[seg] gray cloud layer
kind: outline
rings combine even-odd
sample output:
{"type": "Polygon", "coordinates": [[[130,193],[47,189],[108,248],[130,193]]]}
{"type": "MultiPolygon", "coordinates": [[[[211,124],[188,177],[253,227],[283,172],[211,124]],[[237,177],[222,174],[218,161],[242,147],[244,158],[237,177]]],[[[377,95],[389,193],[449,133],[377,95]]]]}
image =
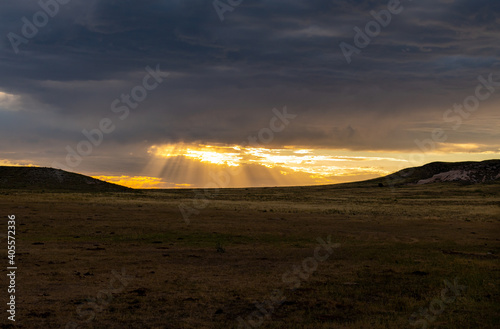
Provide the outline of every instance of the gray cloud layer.
{"type": "MultiPolygon", "coordinates": [[[[0,157],[37,159],[46,164],[65,155],[65,145],[73,145],[82,139],[81,129],[94,129],[103,117],[110,117],[118,127],[93,154],[96,160],[101,156],[122,158],[140,168],[140,157],[149,145],[172,141],[238,143],[268,124],[272,108],[286,106],[299,117],[273,141],[273,146],[296,145],[364,150],[407,150],[415,147],[413,139],[430,135],[428,127],[443,126],[442,113],[474,92],[478,75],[488,76],[493,71],[500,82],[500,3],[494,0],[402,1],[403,12],[392,16],[392,22],[347,64],[339,45],[342,41],[353,44],[354,26],[362,28],[372,19],[370,12],[386,9],[388,1],[361,0],[357,1],[292,0],[244,1],[220,21],[211,0],[155,1],[72,0],[60,6],[59,11],[28,43],[19,45],[19,54],[15,53],[7,36],[10,31],[22,36],[22,16],[31,20],[40,7],[36,0],[0,3],[0,91],[20,97],[15,111],[0,108],[0,157]],[[171,75],[122,121],[110,109],[111,103],[143,80],[145,66],[157,66],[171,75]],[[138,154],[137,162],[130,153],[138,154]]],[[[480,128],[471,117],[468,128],[451,135],[453,143],[498,144],[498,131],[480,128]]],[[[500,124],[497,95],[482,104],[475,116],[500,124]]]]}

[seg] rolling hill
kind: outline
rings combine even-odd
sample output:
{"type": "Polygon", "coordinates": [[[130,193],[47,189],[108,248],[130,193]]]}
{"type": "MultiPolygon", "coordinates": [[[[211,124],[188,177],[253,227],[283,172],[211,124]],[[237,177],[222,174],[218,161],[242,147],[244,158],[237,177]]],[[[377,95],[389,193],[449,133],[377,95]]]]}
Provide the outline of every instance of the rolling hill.
{"type": "MultiPolygon", "coordinates": [[[[419,185],[444,182],[458,182],[464,184],[472,184],[500,182],[500,160],[487,160],[480,162],[458,162],[454,163],[438,162],[430,163],[420,167],[407,168],[387,176],[366,181],[340,184],[338,186],[364,186],[369,185],[384,186],[419,185]]],[[[99,180],[91,177],[58,169],[39,167],[14,167],[0,166],[0,189],[54,190],[81,191],[93,191],[112,192],[129,191],[133,189],[99,180]]]]}
{"type": "Polygon", "coordinates": [[[370,181],[386,185],[408,185],[415,184],[419,185],[443,182],[457,182],[467,184],[490,183],[496,181],[500,181],[500,160],[488,160],[480,162],[457,162],[453,163],[441,162],[433,162],[420,167],[407,168],[390,175],[370,181]]]}
{"type": "Polygon", "coordinates": [[[41,167],[20,167],[0,166],[0,189],[44,190],[85,191],[91,192],[96,191],[111,192],[130,191],[131,189],[126,187],[106,182],[87,176],[58,169],[41,167]]]}

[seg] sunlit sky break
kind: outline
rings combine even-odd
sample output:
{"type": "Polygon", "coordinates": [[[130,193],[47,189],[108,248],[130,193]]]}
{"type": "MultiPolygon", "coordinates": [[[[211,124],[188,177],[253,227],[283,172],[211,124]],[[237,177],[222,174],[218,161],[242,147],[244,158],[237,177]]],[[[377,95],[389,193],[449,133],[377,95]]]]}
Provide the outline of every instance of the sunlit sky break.
{"type": "Polygon", "coordinates": [[[436,161],[473,161],[500,158],[500,1],[436,0],[403,1],[378,33],[366,32],[365,27],[387,8],[387,1],[334,1],[278,0],[246,1],[221,15],[210,1],[135,1],[73,0],[64,5],[27,37],[24,16],[30,21],[36,13],[43,10],[37,1],[21,0],[0,4],[0,165],[32,165],[58,168],[137,188],[177,188],[213,186],[230,187],[309,185],[349,182],[378,177],[404,168],[436,161]]]}

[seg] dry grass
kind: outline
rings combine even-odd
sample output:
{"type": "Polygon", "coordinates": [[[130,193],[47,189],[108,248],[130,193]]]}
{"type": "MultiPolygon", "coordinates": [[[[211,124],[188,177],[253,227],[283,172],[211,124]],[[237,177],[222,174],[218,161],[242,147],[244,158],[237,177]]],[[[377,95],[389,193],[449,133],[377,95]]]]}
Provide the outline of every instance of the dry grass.
{"type": "MultiPolygon", "coordinates": [[[[436,185],[399,188],[395,191],[384,188],[351,185],[324,187],[222,190],[198,216],[193,216],[188,227],[184,222],[177,208],[180,202],[191,203],[194,191],[144,191],[136,193],[48,193],[0,191],[0,204],[4,214],[15,214],[17,218],[18,304],[16,328],[63,328],[69,320],[80,324],[80,328],[238,328],[237,317],[245,318],[257,310],[254,301],[265,302],[275,289],[281,290],[286,299],[259,328],[411,328],[408,318],[420,308],[428,308],[444,287],[443,280],[453,281],[455,277],[468,288],[457,300],[449,304],[430,326],[442,328],[497,328],[500,320],[499,258],[500,184],[470,186],[436,185]],[[315,253],[316,238],[329,236],[342,245],[293,291],[281,276],[315,253]],[[113,271],[121,272],[122,268],[134,278],[119,292],[113,294],[105,305],[100,299],[103,290],[108,290],[113,271]],[[92,309],[97,318],[85,323],[87,298],[93,298],[104,307],[92,309]],[[79,307],[84,312],[81,318],[77,312],[79,307]]],[[[0,327],[9,328],[4,314],[0,327]]]]}

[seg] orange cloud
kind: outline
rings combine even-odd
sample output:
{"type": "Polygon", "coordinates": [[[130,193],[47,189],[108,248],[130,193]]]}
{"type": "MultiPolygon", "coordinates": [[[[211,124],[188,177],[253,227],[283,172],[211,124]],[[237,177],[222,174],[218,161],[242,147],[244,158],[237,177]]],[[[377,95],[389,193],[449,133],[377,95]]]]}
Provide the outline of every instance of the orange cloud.
{"type": "Polygon", "coordinates": [[[282,148],[246,147],[235,145],[224,145],[190,144],[181,143],[165,145],[155,145],[149,148],[148,152],[153,156],[149,167],[156,176],[167,175],[169,180],[186,180],[199,187],[209,182],[216,172],[224,171],[231,172],[231,167],[239,168],[239,174],[230,176],[231,180],[226,187],[270,186],[287,185],[306,185],[334,183],[373,178],[388,174],[394,171],[383,168],[386,163],[407,162],[398,158],[365,155],[361,154],[340,154],[345,151],[322,149],[304,149],[300,147],[289,146],[282,148]]]}
{"type": "Polygon", "coordinates": [[[161,178],[142,176],[91,176],[94,178],[108,182],[132,188],[139,189],[147,189],[170,188],[177,188],[188,187],[192,184],[171,184],[164,182],[161,178]]]}
{"type": "Polygon", "coordinates": [[[22,161],[23,163],[12,162],[8,160],[0,160],[0,166],[4,166],[21,167],[21,166],[28,167],[39,167],[39,166],[29,163],[26,161],[22,161]]]}

